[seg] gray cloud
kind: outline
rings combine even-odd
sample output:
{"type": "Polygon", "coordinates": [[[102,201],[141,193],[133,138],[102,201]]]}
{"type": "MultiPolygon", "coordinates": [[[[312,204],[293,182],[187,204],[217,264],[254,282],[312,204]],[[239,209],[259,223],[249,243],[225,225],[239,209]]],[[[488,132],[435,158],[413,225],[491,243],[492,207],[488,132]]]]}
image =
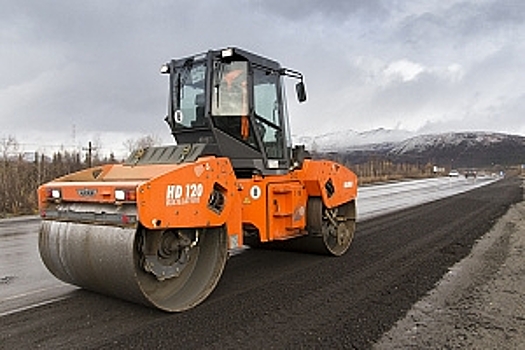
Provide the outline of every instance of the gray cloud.
{"type": "Polygon", "coordinates": [[[388,9],[384,6],[382,1],[378,0],[362,1],[364,0],[327,0],[323,1],[309,0],[292,0],[288,1],[274,0],[260,0],[256,2],[259,8],[271,14],[285,18],[288,21],[302,21],[311,19],[313,17],[322,17],[327,20],[333,20],[338,22],[347,20],[357,16],[365,16],[366,18],[359,17],[361,19],[380,18],[388,15],[388,9]]]}
{"type": "Polygon", "coordinates": [[[349,1],[253,1],[241,0],[196,2],[189,0],[128,3],[120,0],[77,2],[22,0],[14,2],[3,1],[0,16],[0,118],[2,125],[0,138],[15,134],[21,143],[34,143],[85,144],[89,138],[99,137],[105,149],[122,148],[122,140],[152,133],[170,141],[169,131],[162,120],[166,110],[167,82],[165,77],[158,74],[158,67],[171,58],[231,45],[236,45],[279,60],[286,66],[300,70],[305,74],[309,98],[305,105],[290,101],[293,131],[300,134],[352,129],[359,131],[381,127],[389,128],[400,127],[422,132],[482,129],[525,134],[524,103],[525,86],[519,78],[525,70],[521,57],[525,54],[525,3],[513,0],[400,2],[355,0],[349,1]]]}

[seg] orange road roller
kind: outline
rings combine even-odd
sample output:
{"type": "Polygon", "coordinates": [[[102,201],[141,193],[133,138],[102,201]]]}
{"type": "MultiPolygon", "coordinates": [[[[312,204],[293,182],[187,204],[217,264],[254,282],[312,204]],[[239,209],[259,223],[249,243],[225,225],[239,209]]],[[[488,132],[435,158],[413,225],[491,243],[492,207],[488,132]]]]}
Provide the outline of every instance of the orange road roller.
{"type": "Polygon", "coordinates": [[[285,78],[296,79],[297,98],[301,103],[307,99],[301,72],[281,67],[279,63],[238,48],[227,48],[169,61],[160,71],[170,77],[167,121],[177,145],[144,148],[134,151],[124,163],[98,166],[64,176],[43,185],[38,189],[39,208],[42,221],[39,236],[39,249],[42,260],[51,273],[63,281],[87,289],[172,312],[180,312],[194,307],[207,298],[217,284],[231,250],[247,246],[284,245],[303,251],[339,256],[348,250],[355,233],[357,184],[356,175],[343,165],[328,160],[313,160],[303,146],[292,147],[283,84],[285,78]]]}

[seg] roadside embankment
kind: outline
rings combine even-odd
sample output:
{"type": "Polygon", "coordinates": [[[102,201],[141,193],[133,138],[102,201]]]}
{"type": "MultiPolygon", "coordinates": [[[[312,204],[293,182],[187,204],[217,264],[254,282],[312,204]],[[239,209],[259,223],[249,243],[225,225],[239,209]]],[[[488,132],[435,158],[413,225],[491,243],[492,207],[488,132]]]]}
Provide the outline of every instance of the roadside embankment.
{"type": "Polygon", "coordinates": [[[482,237],[473,248],[471,254],[451,268],[434,290],[416,304],[373,348],[378,349],[525,349],[525,200],[510,207],[506,214],[498,220],[491,230],[482,237]]]}

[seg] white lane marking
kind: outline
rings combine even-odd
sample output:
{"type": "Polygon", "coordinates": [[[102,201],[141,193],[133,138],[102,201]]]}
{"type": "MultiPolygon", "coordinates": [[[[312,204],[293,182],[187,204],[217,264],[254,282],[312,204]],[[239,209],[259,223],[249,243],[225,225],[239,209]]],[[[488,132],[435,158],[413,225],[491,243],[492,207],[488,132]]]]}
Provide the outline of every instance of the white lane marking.
{"type": "Polygon", "coordinates": [[[66,288],[71,287],[73,286],[69,286],[65,285],[66,286],[58,286],[46,288],[43,288],[28,292],[4,298],[0,301],[0,305],[4,302],[26,297],[31,295],[34,294],[46,292],[52,290],[66,288]]]}
{"type": "Polygon", "coordinates": [[[0,317],[8,316],[9,315],[28,310],[34,308],[42,306],[59,301],[64,300],[69,298],[71,296],[64,296],[56,298],[55,298],[30,305],[7,311],[3,312],[0,313],[0,317]]]}

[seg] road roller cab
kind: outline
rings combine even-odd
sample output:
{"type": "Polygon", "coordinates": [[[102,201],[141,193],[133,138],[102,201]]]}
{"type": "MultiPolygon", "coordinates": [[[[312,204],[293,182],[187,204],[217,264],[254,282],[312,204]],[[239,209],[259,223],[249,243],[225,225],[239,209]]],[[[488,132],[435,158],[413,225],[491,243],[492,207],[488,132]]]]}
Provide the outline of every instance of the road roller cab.
{"type": "Polygon", "coordinates": [[[306,101],[302,73],[281,67],[277,62],[237,48],[227,48],[171,61],[161,67],[161,72],[170,76],[167,122],[178,145],[148,148],[134,151],[124,163],[91,168],[59,178],[39,187],[39,204],[42,221],[39,239],[40,254],[47,268],[61,280],[89,289],[169,311],[183,311],[203,301],[215,287],[224,268],[229,250],[259,245],[338,255],[345,253],[351,243],[355,228],[356,175],[342,165],[331,161],[310,159],[302,147],[292,148],[284,97],[283,78],[297,79],[296,88],[298,101],[306,101]]]}
{"type": "Polygon", "coordinates": [[[286,76],[299,79],[296,86],[299,100],[304,101],[306,97],[302,74],[289,69],[284,69],[275,61],[235,48],[228,48],[182,59],[174,60],[162,66],[161,72],[170,75],[170,95],[167,121],[175,138],[179,144],[205,144],[205,153],[228,158],[231,162],[238,177],[250,177],[255,173],[263,175],[285,174],[289,172],[291,164],[291,140],[283,93],[282,78],[286,76]]]}

